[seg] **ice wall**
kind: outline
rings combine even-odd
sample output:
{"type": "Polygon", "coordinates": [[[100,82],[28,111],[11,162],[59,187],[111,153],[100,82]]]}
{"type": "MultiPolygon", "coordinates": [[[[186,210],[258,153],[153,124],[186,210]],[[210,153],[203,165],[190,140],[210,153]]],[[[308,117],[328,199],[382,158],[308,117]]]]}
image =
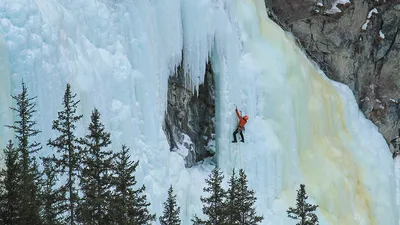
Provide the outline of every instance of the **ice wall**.
{"type": "MultiPolygon", "coordinates": [[[[393,160],[395,160],[395,173],[396,191],[396,205],[399,206],[400,204],[400,158],[398,157],[397,157],[393,160]]],[[[397,212],[399,216],[400,211],[400,207],[397,207],[397,212]]],[[[396,224],[400,224],[400,220],[398,217],[398,223],[396,224]]]]}
{"type": "MultiPolygon", "coordinates": [[[[263,224],[286,225],[294,223],[286,217],[286,209],[293,204],[299,183],[305,183],[311,200],[320,205],[318,212],[322,224],[396,224],[399,210],[396,200],[396,194],[392,160],[386,143],[373,124],[360,113],[351,91],[345,86],[329,80],[301,52],[292,38],[267,18],[263,0],[137,0],[133,1],[93,0],[2,0],[0,4],[0,125],[7,123],[13,117],[7,107],[12,103],[8,95],[19,91],[22,77],[33,95],[37,95],[38,111],[37,120],[43,135],[42,143],[52,136],[51,123],[61,106],[61,98],[67,81],[82,101],[79,109],[85,115],[78,132],[83,133],[93,107],[98,107],[106,126],[112,133],[113,149],[118,150],[123,143],[131,147],[133,157],[141,160],[137,179],[146,185],[153,211],[160,214],[169,184],[173,184],[177,192],[183,224],[189,224],[193,214],[201,212],[200,196],[205,179],[212,167],[210,160],[190,169],[184,168],[183,157],[177,153],[170,153],[167,141],[161,127],[165,110],[168,77],[182,60],[188,73],[187,84],[195,90],[204,77],[205,64],[209,57],[216,72],[217,97],[216,101],[217,162],[227,174],[234,167],[245,167],[250,180],[250,186],[256,190],[258,199],[258,211],[266,217],[263,224]],[[234,103],[250,118],[245,134],[246,143],[237,145],[230,144],[237,120],[234,111],[234,103]]],[[[10,132],[0,129],[0,140],[2,147],[10,132]]],[[[52,150],[45,148],[45,154],[52,150]]]]}
{"type": "MultiPolygon", "coordinates": [[[[0,130],[0,143],[3,147],[7,139],[11,138],[9,133],[4,132],[4,126],[9,125],[12,118],[8,106],[11,106],[11,100],[9,96],[10,92],[10,79],[11,77],[8,60],[9,59],[8,54],[7,47],[4,38],[0,35],[0,125],[1,129],[0,130]]],[[[1,161],[0,165],[2,165],[1,161]]],[[[1,32],[1,26],[0,29],[1,32]]]]}
{"type": "Polygon", "coordinates": [[[238,72],[233,85],[226,85],[218,91],[229,93],[220,104],[220,121],[219,162],[228,172],[231,167],[241,165],[251,173],[251,182],[259,193],[259,207],[269,207],[273,224],[290,224],[289,220],[279,219],[284,217],[288,202],[295,198],[294,187],[298,188],[298,182],[305,183],[312,200],[320,205],[319,214],[322,224],[397,224],[397,212],[394,200],[395,190],[392,159],[386,144],[374,125],[359,112],[355,99],[347,86],[329,80],[312,64],[296,46],[294,40],[268,19],[263,9],[263,1],[238,1],[236,7],[243,46],[238,72]],[[251,117],[246,130],[247,144],[239,146],[228,145],[234,119],[233,103],[241,105],[243,111],[251,117]]]}

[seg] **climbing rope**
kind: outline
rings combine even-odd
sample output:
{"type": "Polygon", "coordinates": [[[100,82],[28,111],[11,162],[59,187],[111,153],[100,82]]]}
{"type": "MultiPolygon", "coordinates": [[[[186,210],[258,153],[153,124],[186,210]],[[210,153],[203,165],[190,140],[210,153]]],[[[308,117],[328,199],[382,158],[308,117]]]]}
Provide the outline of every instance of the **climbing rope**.
{"type": "Polygon", "coordinates": [[[240,145],[241,145],[239,141],[238,151],[240,162],[240,168],[237,169],[242,169],[243,167],[242,163],[242,159],[240,145]]]}

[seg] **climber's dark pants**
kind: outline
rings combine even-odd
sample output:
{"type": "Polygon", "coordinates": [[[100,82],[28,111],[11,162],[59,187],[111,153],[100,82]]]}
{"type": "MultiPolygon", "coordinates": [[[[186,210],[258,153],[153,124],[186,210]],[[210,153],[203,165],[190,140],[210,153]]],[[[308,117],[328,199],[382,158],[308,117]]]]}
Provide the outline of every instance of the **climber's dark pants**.
{"type": "Polygon", "coordinates": [[[236,142],[237,142],[236,134],[239,132],[241,137],[241,140],[244,141],[244,138],[241,127],[236,127],[238,128],[234,131],[233,135],[235,143],[236,142]]]}

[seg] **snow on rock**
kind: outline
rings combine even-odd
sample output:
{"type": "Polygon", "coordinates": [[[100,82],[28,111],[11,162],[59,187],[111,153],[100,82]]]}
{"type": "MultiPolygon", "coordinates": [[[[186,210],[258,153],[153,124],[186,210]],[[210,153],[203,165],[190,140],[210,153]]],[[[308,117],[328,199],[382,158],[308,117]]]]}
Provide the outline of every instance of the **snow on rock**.
{"type": "Polygon", "coordinates": [[[368,26],[368,23],[371,21],[367,20],[365,20],[367,21],[363,24],[361,29],[364,30],[366,30],[368,26]]]}
{"type": "MultiPolygon", "coordinates": [[[[364,30],[366,30],[368,26],[368,23],[371,21],[369,20],[375,12],[376,15],[378,12],[376,8],[375,8],[371,10],[370,11],[367,16],[367,18],[368,18],[364,24],[363,24],[361,29],[364,30]]],[[[381,36],[381,38],[384,38],[384,36],[382,33],[383,37],[381,36]]],[[[381,34],[381,32],[379,33],[381,34]]]]}
{"type": "Polygon", "coordinates": [[[185,134],[181,134],[183,135],[183,139],[182,144],[177,144],[177,149],[175,149],[176,152],[183,157],[183,159],[187,156],[189,151],[194,151],[194,144],[191,140],[189,136],[185,134]]]}
{"type": "Polygon", "coordinates": [[[384,39],[385,37],[384,33],[380,30],[379,33],[380,38],[384,39]]]}
{"type": "Polygon", "coordinates": [[[370,10],[367,16],[368,19],[372,17],[371,16],[375,13],[376,14],[378,14],[378,12],[376,8],[375,8],[371,10],[370,10]]]}
{"type": "Polygon", "coordinates": [[[366,96],[366,97],[361,100],[361,102],[366,101],[370,101],[370,98],[366,96]]]}
{"type": "Polygon", "coordinates": [[[368,19],[366,21],[362,26],[361,29],[365,31],[367,29],[368,25],[368,23],[371,21],[369,20],[374,13],[377,14],[378,12],[376,8],[375,8],[371,10],[370,11],[367,16],[368,19]]]}
{"type": "Polygon", "coordinates": [[[332,7],[330,9],[326,10],[327,11],[325,13],[329,14],[333,14],[340,13],[341,11],[338,7],[338,5],[344,5],[350,3],[350,0],[335,0],[337,1],[333,2],[332,7]]]}
{"type": "Polygon", "coordinates": [[[339,13],[342,11],[335,5],[333,5],[330,9],[325,11],[325,13],[330,14],[334,14],[339,13]]]}

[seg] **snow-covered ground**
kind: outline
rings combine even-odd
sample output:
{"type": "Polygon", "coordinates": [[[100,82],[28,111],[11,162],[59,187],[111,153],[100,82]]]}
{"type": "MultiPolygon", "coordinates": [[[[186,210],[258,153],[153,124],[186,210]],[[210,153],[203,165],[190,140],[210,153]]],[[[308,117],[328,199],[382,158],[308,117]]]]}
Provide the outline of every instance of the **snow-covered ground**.
{"type": "MultiPolygon", "coordinates": [[[[70,82],[81,101],[80,110],[85,116],[79,128],[80,135],[88,124],[91,110],[97,106],[108,129],[112,133],[113,149],[118,150],[123,143],[129,145],[134,159],[140,159],[140,168],[137,173],[139,182],[146,184],[153,211],[160,215],[169,184],[173,184],[178,196],[183,224],[189,224],[194,213],[202,214],[200,198],[205,179],[213,167],[210,159],[191,169],[184,168],[184,150],[171,154],[162,126],[166,103],[168,77],[180,62],[182,49],[185,56],[184,64],[191,79],[189,85],[195,89],[203,80],[206,61],[210,55],[216,75],[217,94],[216,107],[216,160],[227,176],[233,167],[242,167],[247,171],[251,188],[256,189],[258,211],[266,217],[262,224],[287,225],[295,223],[286,217],[286,209],[295,203],[295,195],[300,183],[305,183],[311,200],[319,205],[320,224],[398,224],[399,205],[395,202],[399,195],[396,191],[393,160],[386,144],[376,127],[359,112],[355,99],[348,87],[330,80],[308,60],[295,44],[294,39],[266,17],[264,0],[137,0],[133,1],[125,0],[1,0],[0,8],[0,125],[8,124],[12,116],[9,107],[12,101],[9,96],[19,91],[22,77],[33,95],[37,95],[38,110],[37,119],[44,143],[52,136],[51,123],[60,108],[66,81],[70,82]],[[250,117],[245,133],[246,143],[237,146],[230,143],[237,120],[234,110],[234,103],[250,117]]],[[[10,134],[7,130],[0,129],[1,147],[10,134]]],[[[46,153],[52,151],[45,146],[46,153]]]]}

